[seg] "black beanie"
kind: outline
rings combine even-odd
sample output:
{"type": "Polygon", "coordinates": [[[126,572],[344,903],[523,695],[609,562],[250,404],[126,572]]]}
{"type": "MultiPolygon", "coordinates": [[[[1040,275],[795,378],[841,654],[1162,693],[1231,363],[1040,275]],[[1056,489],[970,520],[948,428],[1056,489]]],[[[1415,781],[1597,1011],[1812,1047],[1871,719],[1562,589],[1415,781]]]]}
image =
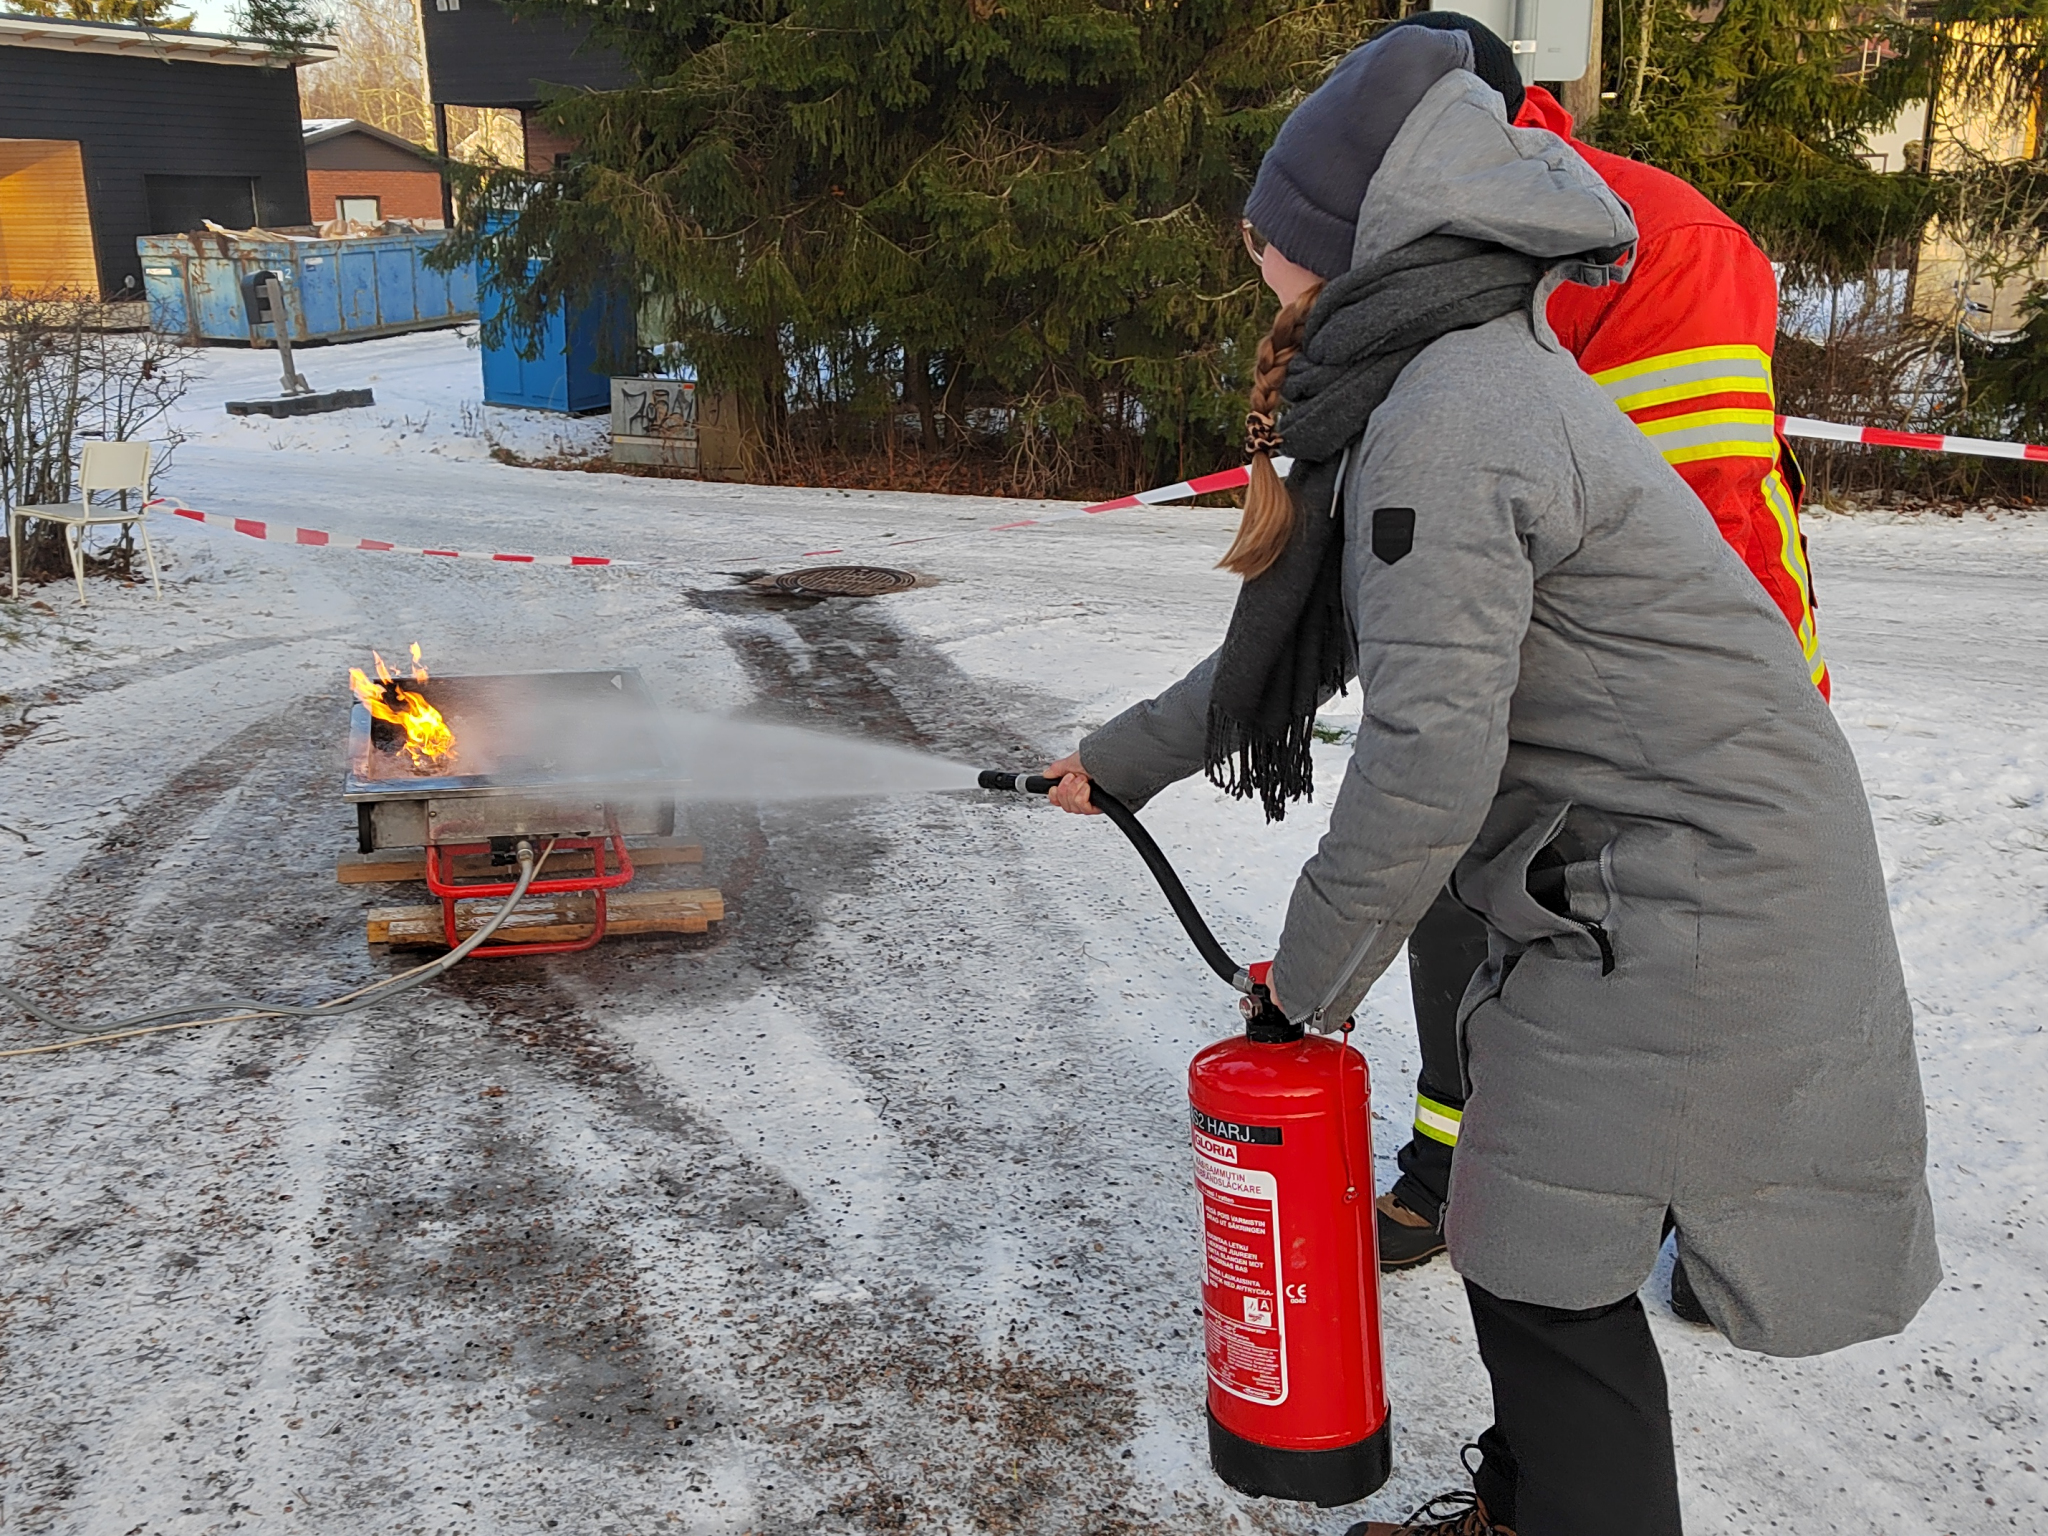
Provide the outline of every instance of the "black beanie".
{"type": "Polygon", "coordinates": [[[1474,57],[1471,70],[1504,98],[1507,121],[1513,123],[1524,101],[1526,90],[1510,45],[1487,27],[1472,17],[1450,11],[1429,11],[1416,14],[1395,23],[1395,27],[1421,26],[1433,29],[1462,31],[1471,39],[1474,57]]]}
{"type": "Polygon", "coordinates": [[[1474,43],[1461,28],[1391,27],[1346,56],[1284,122],[1263,160],[1245,208],[1245,217],[1289,259],[1328,281],[1350,270],[1359,209],[1371,180],[1403,124],[1431,87],[1450,71],[1474,68],[1474,43]]]}

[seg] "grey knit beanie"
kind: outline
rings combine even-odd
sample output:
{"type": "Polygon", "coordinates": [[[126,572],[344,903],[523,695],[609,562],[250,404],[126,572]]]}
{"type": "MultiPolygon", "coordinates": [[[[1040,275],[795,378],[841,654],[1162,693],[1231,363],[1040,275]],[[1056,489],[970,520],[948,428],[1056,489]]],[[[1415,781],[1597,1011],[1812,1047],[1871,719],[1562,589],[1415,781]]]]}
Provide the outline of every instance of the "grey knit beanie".
{"type": "Polygon", "coordinates": [[[1359,209],[1367,188],[1398,131],[1429,88],[1451,70],[1474,69],[1473,39],[1463,30],[1396,25],[1347,55],[1285,122],[1263,160],[1244,213],[1256,229],[1292,261],[1329,281],[1349,271],[1359,209]]]}

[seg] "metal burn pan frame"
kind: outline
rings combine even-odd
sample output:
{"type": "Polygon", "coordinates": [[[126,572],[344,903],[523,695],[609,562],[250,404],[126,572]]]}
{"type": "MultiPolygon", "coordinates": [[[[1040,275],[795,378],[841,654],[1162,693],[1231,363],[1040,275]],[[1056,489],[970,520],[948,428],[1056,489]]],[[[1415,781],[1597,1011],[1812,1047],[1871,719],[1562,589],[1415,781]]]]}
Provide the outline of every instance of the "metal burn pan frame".
{"type": "Polygon", "coordinates": [[[352,707],[344,799],[357,807],[359,852],[444,846],[518,836],[671,836],[675,825],[674,790],[680,769],[660,722],[658,706],[636,670],[452,676],[410,684],[450,718],[460,744],[465,727],[493,722],[515,734],[522,715],[544,719],[551,710],[614,733],[618,745],[602,764],[584,762],[567,767],[527,754],[491,772],[419,776],[390,772],[391,756],[375,746],[370,713],[358,700],[352,707]]]}

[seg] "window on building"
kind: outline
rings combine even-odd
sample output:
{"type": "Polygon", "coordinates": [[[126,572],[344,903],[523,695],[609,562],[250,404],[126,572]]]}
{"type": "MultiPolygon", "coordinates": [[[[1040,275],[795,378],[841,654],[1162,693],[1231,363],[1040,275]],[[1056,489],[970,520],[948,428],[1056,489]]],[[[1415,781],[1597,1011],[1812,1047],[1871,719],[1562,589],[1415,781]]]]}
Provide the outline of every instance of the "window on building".
{"type": "Polygon", "coordinates": [[[379,198],[372,196],[353,196],[349,197],[338,197],[336,201],[337,218],[368,225],[380,223],[379,198]]]}

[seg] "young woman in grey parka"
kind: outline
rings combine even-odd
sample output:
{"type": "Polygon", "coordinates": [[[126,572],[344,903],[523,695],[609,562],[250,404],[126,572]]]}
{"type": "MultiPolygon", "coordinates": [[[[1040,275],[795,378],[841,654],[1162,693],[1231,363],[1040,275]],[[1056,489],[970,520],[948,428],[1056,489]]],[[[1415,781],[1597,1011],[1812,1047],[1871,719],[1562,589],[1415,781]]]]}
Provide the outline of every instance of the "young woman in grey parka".
{"type": "Polygon", "coordinates": [[[1555,135],[1507,127],[1500,98],[1472,74],[1465,34],[1399,28],[1354,53],[1286,124],[1259,177],[1283,177],[1303,212],[1269,233],[1276,248],[1330,237],[1331,188],[1350,175],[1350,271],[1282,311],[1253,404],[1280,394],[1280,413],[1255,413],[1251,445],[1295,457],[1287,487],[1253,492],[1230,566],[1247,576],[1224,646],[1161,696],[1128,709],[1053,767],[1057,803],[1084,812],[1091,778],[1134,806],[1197,770],[1278,812],[1304,788],[1314,704],[1355,673],[1364,715],[1325,839],[1298,879],[1270,979],[1273,1006],[1323,1031],[1347,1018],[1446,881],[1488,924],[1491,950],[1460,1009],[1469,1096],[1445,1226],[1496,1394],[1474,1498],[1392,1530],[1563,1536],[1666,1536],[1680,1528],[1664,1380],[1636,1293],[1674,1222],[1701,1302],[1736,1346],[1785,1356],[1818,1353],[1903,1329],[1938,1280],[1912,1025],[1865,796],[1853,758],[1783,621],[1679,477],[1558,346],[1541,317],[1557,280],[1610,278],[1634,233],[1626,208],[1555,135]]]}

